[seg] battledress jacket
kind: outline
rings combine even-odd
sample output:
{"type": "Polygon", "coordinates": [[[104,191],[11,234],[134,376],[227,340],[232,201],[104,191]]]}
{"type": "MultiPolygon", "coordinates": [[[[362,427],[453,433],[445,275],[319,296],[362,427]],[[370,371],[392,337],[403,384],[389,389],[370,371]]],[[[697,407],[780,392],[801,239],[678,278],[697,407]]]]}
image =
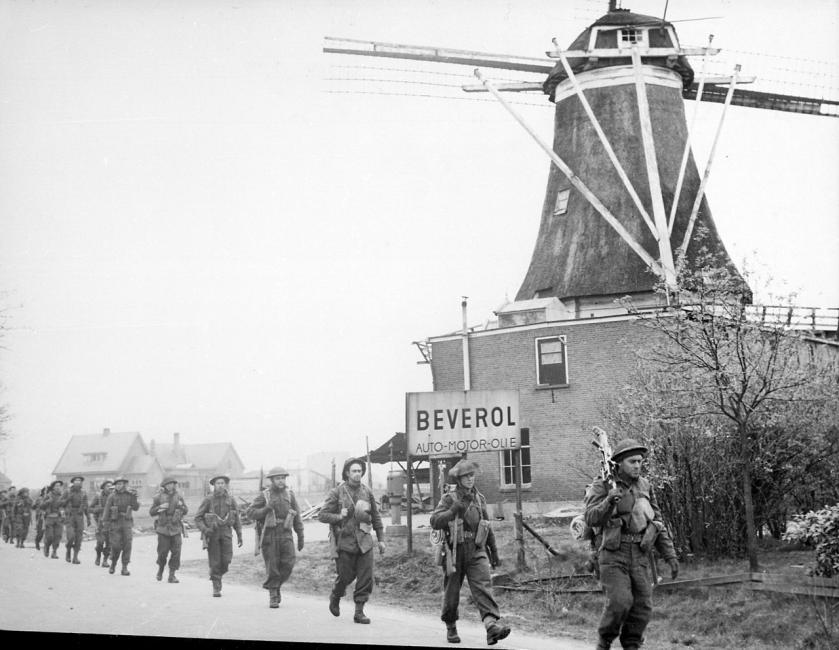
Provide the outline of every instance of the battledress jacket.
{"type": "Polygon", "coordinates": [[[344,482],[330,490],[318,516],[320,522],[330,524],[338,550],[353,553],[365,553],[374,547],[374,542],[369,529],[375,530],[377,539],[384,540],[381,517],[374,497],[369,488],[362,483],[355,489],[348,482],[344,482]],[[369,514],[355,513],[355,505],[358,500],[366,500],[370,505],[369,514]],[[349,514],[346,519],[341,519],[341,508],[348,508],[349,514]]]}
{"type": "MultiPolygon", "coordinates": [[[[449,523],[457,517],[451,509],[455,501],[459,501],[465,506],[465,510],[461,515],[464,533],[473,537],[477,533],[481,520],[487,521],[489,520],[485,497],[474,488],[467,490],[459,486],[455,490],[445,493],[429,518],[432,529],[449,531],[449,523]]],[[[491,527],[489,527],[485,543],[479,547],[484,547],[493,566],[498,563],[498,556],[495,537],[491,527]]],[[[453,541],[462,544],[462,540],[449,540],[450,545],[453,541]]]]}
{"type": "Polygon", "coordinates": [[[171,494],[164,491],[155,496],[149,511],[150,516],[157,517],[155,525],[155,531],[159,534],[171,536],[181,535],[183,532],[182,519],[188,512],[188,507],[180,493],[176,491],[171,494]]]}
{"type": "Polygon", "coordinates": [[[89,513],[87,493],[83,489],[71,487],[62,496],[60,504],[65,510],[66,515],[71,516],[77,516],[82,515],[89,519],[90,515],[89,513]]]}
{"type": "MultiPolygon", "coordinates": [[[[257,522],[257,528],[261,532],[265,524],[266,518],[273,507],[276,525],[272,527],[272,534],[280,536],[291,536],[292,528],[299,539],[303,539],[304,533],[304,528],[296,498],[292,490],[288,488],[278,489],[271,486],[258,495],[248,509],[248,514],[257,522]],[[288,515],[294,511],[288,526],[285,525],[288,515]]],[[[262,542],[263,546],[269,544],[272,537],[265,532],[262,542]]]]}
{"type": "Polygon", "coordinates": [[[195,524],[203,534],[213,535],[216,530],[220,537],[232,538],[231,528],[236,531],[237,538],[241,538],[241,524],[237,505],[235,500],[227,493],[219,495],[213,492],[204,498],[198,509],[194,519],[195,524]]]}
{"type": "Polygon", "coordinates": [[[602,479],[595,479],[586,494],[584,519],[587,525],[595,531],[598,541],[597,546],[599,550],[616,551],[620,549],[621,534],[644,533],[647,526],[655,526],[658,531],[655,541],[655,548],[665,560],[675,559],[676,555],[672,541],[665,527],[659,506],[652,486],[646,478],[640,477],[635,481],[629,481],[622,478],[617,479],[617,486],[624,489],[624,497],[616,504],[611,503],[607,498],[610,487],[609,483],[602,479]],[[642,523],[638,520],[638,512],[645,509],[653,516],[642,523]],[[636,502],[648,501],[649,508],[636,508],[636,502]]]}

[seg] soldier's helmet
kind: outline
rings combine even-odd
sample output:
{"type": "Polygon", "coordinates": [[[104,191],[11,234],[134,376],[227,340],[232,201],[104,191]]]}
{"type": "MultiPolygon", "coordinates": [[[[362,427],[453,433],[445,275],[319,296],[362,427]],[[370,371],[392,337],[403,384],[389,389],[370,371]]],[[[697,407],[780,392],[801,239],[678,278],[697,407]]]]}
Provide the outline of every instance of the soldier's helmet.
{"type": "Polygon", "coordinates": [[[119,476],[113,480],[113,482],[115,486],[119,483],[128,483],[128,479],[124,476],[119,476]]]}
{"type": "Polygon", "coordinates": [[[349,474],[349,469],[350,465],[355,464],[359,464],[361,467],[363,477],[366,472],[366,464],[364,460],[360,458],[350,458],[345,461],[343,466],[342,473],[342,479],[347,482],[349,474]]]}
{"type": "Polygon", "coordinates": [[[162,479],[162,480],[160,484],[161,487],[165,487],[166,485],[170,483],[174,483],[177,485],[178,481],[175,477],[171,476],[167,476],[162,479]]]}
{"type": "Polygon", "coordinates": [[[109,479],[104,479],[106,480],[103,480],[100,486],[100,488],[104,490],[105,489],[113,485],[113,481],[109,479]]]}
{"type": "Polygon", "coordinates": [[[646,457],[648,452],[648,448],[634,439],[628,438],[618,442],[613,451],[611,459],[614,462],[619,462],[628,456],[640,454],[646,457]]]}
{"type": "Polygon", "coordinates": [[[63,486],[64,484],[62,480],[56,479],[49,484],[49,489],[51,492],[53,488],[57,485],[63,486]]]}
{"type": "Polygon", "coordinates": [[[477,462],[467,459],[461,459],[449,470],[448,475],[451,482],[457,483],[461,476],[472,473],[473,474],[479,470],[479,466],[477,462]]]}
{"type": "Polygon", "coordinates": [[[28,487],[23,487],[18,490],[18,496],[24,496],[29,494],[30,491],[28,487]]]}
{"type": "Polygon", "coordinates": [[[216,481],[220,480],[224,480],[225,484],[229,484],[230,480],[229,476],[225,474],[222,474],[215,476],[209,480],[210,485],[215,485],[216,481]]]}
{"type": "Polygon", "coordinates": [[[72,483],[78,479],[79,480],[83,482],[86,479],[82,476],[78,475],[77,476],[73,476],[70,480],[70,483],[72,483]]]}
{"type": "Polygon", "coordinates": [[[266,478],[270,479],[276,476],[279,477],[285,477],[289,475],[289,473],[284,467],[280,466],[276,466],[272,468],[265,474],[266,478]]]}

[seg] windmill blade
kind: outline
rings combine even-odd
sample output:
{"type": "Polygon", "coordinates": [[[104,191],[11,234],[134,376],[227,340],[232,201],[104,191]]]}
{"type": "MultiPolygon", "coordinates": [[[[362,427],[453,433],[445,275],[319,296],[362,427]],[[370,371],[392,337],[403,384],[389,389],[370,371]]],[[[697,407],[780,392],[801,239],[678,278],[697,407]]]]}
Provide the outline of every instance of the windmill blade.
{"type": "Polygon", "coordinates": [[[387,43],[382,42],[330,37],[325,37],[324,53],[343,54],[403,59],[494,68],[548,74],[553,68],[555,64],[542,58],[516,56],[437,47],[387,43]]]}
{"type": "MultiPolygon", "coordinates": [[[[737,88],[730,102],[734,105],[771,110],[835,117],[839,117],[839,100],[823,99],[818,98],[748,90],[737,88]]],[[[705,102],[724,103],[728,89],[726,85],[712,84],[705,84],[701,101],[705,102]]],[[[692,100],[696,99],[698,83],[694,83],[683,95],[685,99],[692,100]]]]}

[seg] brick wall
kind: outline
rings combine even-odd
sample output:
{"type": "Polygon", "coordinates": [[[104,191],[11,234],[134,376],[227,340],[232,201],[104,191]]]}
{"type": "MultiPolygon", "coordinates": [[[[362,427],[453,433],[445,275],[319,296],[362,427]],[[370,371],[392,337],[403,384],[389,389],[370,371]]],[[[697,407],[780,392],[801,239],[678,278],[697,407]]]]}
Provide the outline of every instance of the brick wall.
{"type": "MultiPolygon", "coordinates": [[[[585,486],[597,472],[597,456],[591,444],[591,426],[603,424],[601,410],[616,390],[627,381],[636,364],[635,352],[640,343],[652,335],[633,320],[591,319],[537,327],[501,329],[470,336],[471,387],[475,390],[519,389],[521,426],[530,429],[532,484],[522,492],[527,511],[543,511],[556,504],[581,501],[585,486]],[[566,335],[569,386],[563,388],[543,389],[536,388],[535,338],[566,335]]],[[[462,340],[432,340],[432,360],[435,391],[463,389],[462,340]]],[[[474,453],[469,456],[481,464],[479,488],[491,503],[506,502],[512,508],[515,504],[515,490],[501,489],[500,461],[498,453],[474,453]]]]}

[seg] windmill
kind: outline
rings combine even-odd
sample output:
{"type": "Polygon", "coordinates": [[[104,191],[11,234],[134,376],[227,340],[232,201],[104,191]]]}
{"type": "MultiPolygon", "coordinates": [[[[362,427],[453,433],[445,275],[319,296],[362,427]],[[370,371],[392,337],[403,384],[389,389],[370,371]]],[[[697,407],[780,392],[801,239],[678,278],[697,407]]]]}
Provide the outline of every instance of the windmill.
{"type": "Polygon", "coordinates": [[[724,77],[696,74],[687,57],[712,57],[718,49],[682,47],[673,23],[658,17],[635,14],[610,2],[607,13],[587,27],[566,50],[555,47],[542,58],[516,57],[458,50],[328,38],[324,52],[475,66],[480,83],[464,86],[464,92],[490,92],[519,119],[503,98],[511,93],[534,92],[548,95],[555,104],[553,143],[539,142],[552,161],[538,236],[527,272],[515,299],[520,300],[554,297],[578,311],[627,293],[641,300],[655,300],[653,288],[660,283],[675,292],[678,266],[696,263],[701,249],[710,253],[718,265],[737,273],[714,225],[705,191],[714,151],[700,174],[689,144],[685,99],[824,116],[838,116],[838,101],[742,89],[741,85],[753,80],[736,69],[724,77]],[[494,84],[479,70],[485,68],[544,75],[541,81],[494,84]]]}

